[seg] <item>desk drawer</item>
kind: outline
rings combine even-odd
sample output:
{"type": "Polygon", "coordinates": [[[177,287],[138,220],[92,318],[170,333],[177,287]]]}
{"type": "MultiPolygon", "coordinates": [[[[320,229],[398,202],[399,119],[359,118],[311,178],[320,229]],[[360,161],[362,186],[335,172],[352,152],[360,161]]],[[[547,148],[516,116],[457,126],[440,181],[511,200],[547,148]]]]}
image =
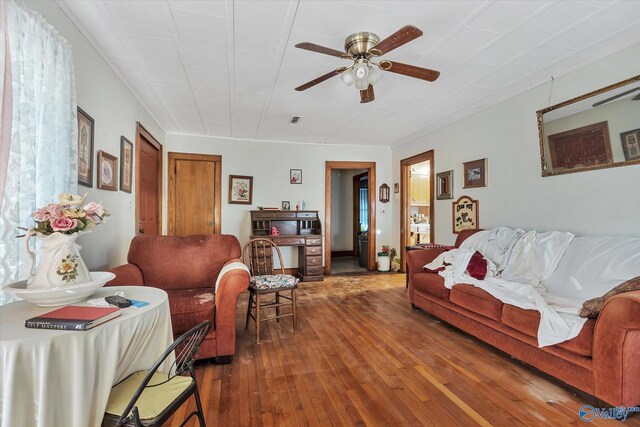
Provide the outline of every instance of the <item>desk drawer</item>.
{"type": "Polygon", "coordinates": [[[286,245],[293,246],[304,245],[305,243],[305,238],[303,237],[285,237],[281,238],[277,237],[272,238],[272,239],[277,245],[282,246],[288,246],[286,245]]]}
{"type": "Polygon", "coordinates": [[[322,256],[306,256],[306,265],[307,267],[314,266],[321,266],[322,264],[322,256]]]}
{"type": "Polygon", "coordinates": [[[309,246],[317,246],[322,244],[322,238],[320,237],[307,237],[306,240],[306,244],[309,246]]]}
{"type": "Polygon", "coordinates": [[[320,246],[306,246],[305,249],[305,253],[307,256],[312,255],[321,255],[322,253],[322,247],[320,246]]]}
{"type": "Polygon", "coordinates": [[[318,213],[316,212],[297,212],[297,217],[300,218],[316,218],[318,217],[318,213]]]}
{"type": "Polygon", "coordinates": [[[323,268],[320,264],[320,266],[310,266],[306,267],[305,271],[305,275],[310,275],[308,276],[317,275],[322,275],[323,273],[323,268]]]}

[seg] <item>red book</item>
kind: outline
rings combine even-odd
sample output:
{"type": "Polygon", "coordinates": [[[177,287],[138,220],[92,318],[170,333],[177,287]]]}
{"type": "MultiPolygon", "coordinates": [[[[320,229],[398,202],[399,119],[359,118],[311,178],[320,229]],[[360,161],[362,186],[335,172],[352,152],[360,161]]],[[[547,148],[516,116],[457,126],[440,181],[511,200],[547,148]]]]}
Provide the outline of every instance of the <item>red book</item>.
{"type": "Polygon", "coordinates": [[[25,327],[30,328],[68,330],[77,330],[84,331],[106,322],[120,315],[120,309],[116,307],[71,306],[66,306],[61,308],[27,320],[25,322],[25,327]]]}

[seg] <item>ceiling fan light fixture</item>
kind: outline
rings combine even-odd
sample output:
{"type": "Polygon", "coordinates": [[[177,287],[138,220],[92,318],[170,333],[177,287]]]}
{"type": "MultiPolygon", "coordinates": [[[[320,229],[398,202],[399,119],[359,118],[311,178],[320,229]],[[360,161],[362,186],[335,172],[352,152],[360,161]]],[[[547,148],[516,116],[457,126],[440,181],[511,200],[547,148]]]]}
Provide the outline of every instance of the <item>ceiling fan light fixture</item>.
{"type": "Polygon", "coordinates": [[[341,78],[346,85],[348,86],[352,86],[355,82],[355,78],[354,73],[352,68],[348,68],[341,74],[341,78]]]}
{"type": "Polygon", "coordinates": [[[356,79],[355,84],[356,88],[359,90],[366,90],[369,85],[369,83],[367,79],[356,79]]]}
{"type": "Polygon", "coordinates": [[[383,75],[379,68],[375,66],[371,66],[370,68],[369,77],[369,84],[374,85],[381,79],[383,75]]]}

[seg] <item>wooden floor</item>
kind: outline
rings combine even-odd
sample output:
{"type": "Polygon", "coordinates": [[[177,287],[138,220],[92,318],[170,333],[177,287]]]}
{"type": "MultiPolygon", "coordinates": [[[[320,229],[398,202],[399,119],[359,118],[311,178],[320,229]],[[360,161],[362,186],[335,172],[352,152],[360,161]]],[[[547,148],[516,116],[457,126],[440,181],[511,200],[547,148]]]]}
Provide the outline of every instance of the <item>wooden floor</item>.
{"type": "MultiPolygon", "coordinates": [[[[260,345],[255,344],[254,325],[245,332],[243,322],[248,294],[242,295],[237,318],[238,338],[237,353],[232,364],[219,366],[205,362],[198,365],[197,374],[208,426],[291,426],[366,425],[370,426],[583,425],[579,417],[579,407],[589,403],[563,387],[519,363],[426,314],[410,308],[403,274],[382,274],[359,276],[332,276],[321,282],[301,284],[298,293],[298,334],[293,336],[290,318],[264,323],[260,345]]],[[[594,420],[595,425],[640,426],[640,416],[634,416],[624,423],[594,420]]],[[[174,420],[195,406],[191,400],[180,409],[174,420]]],[[[179,419],[167,424],[178,427],[179,419]]]]}

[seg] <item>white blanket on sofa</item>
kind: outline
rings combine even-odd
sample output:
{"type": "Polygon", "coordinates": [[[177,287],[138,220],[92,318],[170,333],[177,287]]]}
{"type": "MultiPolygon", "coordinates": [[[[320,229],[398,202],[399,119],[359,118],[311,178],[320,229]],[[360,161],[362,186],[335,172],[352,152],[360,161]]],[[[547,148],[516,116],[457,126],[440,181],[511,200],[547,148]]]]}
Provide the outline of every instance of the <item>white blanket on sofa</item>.
{"type": "MultiPolygon", "coordinates": [[[[617,285],[640,274],[640,238],[631,238],[591,236],[574,237],[572,233],[551,232],[539,233],[500,228],[479,232],[468,238],[457,251],[453,250],[449,257],[451,263],[440,275],[444,277],[446,287],[450,288],[458,283],[465,283],[481,288],[503,302],[524,309],[538,310],[542,316],[538,331],[538,345],[542,347],[556,344],[577,337],[587,319],[581,318],[577,314],[584,301],[604,294],[617,285]],[[466,264],[455,261],[467,259],[477,250],[487,258],[497,257],[494,262],[502,267],[499,276],[478,280],[465,274],[466,264]]],[[[434,269],[438,266],[429,264],[428,268],[434,269]]]]}

